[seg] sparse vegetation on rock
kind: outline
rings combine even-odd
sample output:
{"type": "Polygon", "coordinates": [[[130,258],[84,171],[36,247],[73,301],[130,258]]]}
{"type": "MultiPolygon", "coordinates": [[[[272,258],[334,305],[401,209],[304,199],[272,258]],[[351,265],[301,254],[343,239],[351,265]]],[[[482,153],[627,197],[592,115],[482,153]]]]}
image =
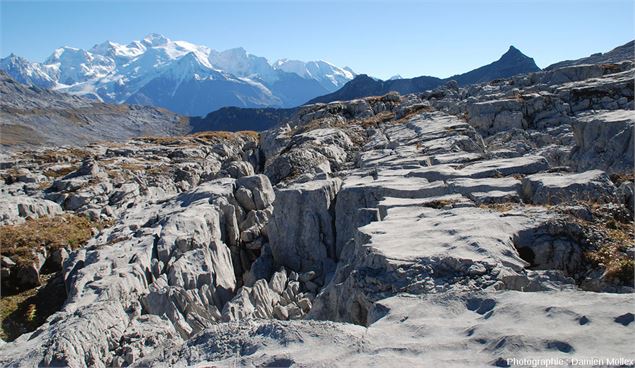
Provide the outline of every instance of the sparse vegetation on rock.
{"type": "Polygon", "coordinates": [[[632,325],[633,243],[633,61],[626,60],[608,65],[577,65],[465,86],[451,82],[429,91],[400,96],[394,93],[354,100],[304,106],[276,127],[263,132],[200,132],[186,136],[136,138],[117,143],[98,143],[85,147],[82,154],[37,151],[2,159],[2,271],[36,260],[38,250],[68,249],[59,276],[64,284],[65,304],[44,322],[42,308],[30,293],[5,302],[23,327],[11,331],[28,332],[0,348],[0,363],[82,366],[191,365],[207,362],[218,365],[378,365],[444,363],[452,365],[493,365],[513,356],[579,357],[583,355],[622,356],[633,352],[627,334],[632,325]],[[91,228],[103,222],[109,224],[93,234],[91,228]],[[313,354],[316,345],[330,354],[313,354]]]}

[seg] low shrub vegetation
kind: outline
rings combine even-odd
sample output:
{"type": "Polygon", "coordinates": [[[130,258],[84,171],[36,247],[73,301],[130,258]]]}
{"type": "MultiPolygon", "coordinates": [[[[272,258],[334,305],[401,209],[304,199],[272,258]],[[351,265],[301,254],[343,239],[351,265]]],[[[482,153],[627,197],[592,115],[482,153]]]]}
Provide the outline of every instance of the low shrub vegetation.
{"type": "Polygon", "coordinates": [[[51,217],[43,217],[35,219],[29,219],[23,224],[0,226],[0,255],[9,257],[18,264],[27,264],[33,261],[38,251],[45,248],[49,253],[61,248],[77,249],[92,237],[92,229],[101,225],[92,222],[86,217],[68,214],[51,217]]]}

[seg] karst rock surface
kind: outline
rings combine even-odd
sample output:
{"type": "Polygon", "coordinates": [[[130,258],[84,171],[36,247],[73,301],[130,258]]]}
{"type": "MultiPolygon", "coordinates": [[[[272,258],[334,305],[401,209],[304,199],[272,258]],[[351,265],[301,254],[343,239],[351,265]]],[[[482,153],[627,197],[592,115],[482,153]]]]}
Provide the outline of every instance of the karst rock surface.
{"type": "Polygon", "coordinates": [[[2,157],[3,183],[0,187],[0,222],[11,225],[32,217],[72,212],[109,223],[82,248],[71,252],[61,268],[67,295],[65,304],[40,327],[0,347],[0,363],[4,366],[190,366],[195,364],[265,366],[378,366],[442,364],[457,366],[506,366],[511,358],[635,357],[630,341],[635,333],[632,277],[618,277],[607,264],[591,260],[590,254],[610,245],[620,260],[633,263],[632,236],[616,246],[604,216],[629,228],[633,218],[633,61],[607,64],[574,65],[466,87],[451,83],[431,91],[403,96],[396,94],[303,107],[289,122],[261,134],[212,132],[176,138],[139,138],[121,143],[98,143],[79,148],[22,152],[2,157]],[[54,179],[44,174],[54,171],[67,173],[54,179]]]}

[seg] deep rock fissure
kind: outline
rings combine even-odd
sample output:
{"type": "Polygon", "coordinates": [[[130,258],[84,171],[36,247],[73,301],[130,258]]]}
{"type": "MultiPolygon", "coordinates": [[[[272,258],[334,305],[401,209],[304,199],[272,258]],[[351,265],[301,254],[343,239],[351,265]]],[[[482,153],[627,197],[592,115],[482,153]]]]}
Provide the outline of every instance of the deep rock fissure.
{"type": "Polygon", "coordinates": [[[561,229],[551,224],[540,226],[540,227],[519,232],[514,238],[514,245],[518,251],[521,258],[530,264],[529,269],[542,270],[557,270],[562,271],[568,276],[575,277],[582,267],[584,245],[582,245],[567,232],[567,229],[561,229]]]}
{"type": "MultiPolygon", "coordinates": [[[[64,210],[116,220],[113,226],[96,235],[87,246],[71,254],[65,265],[67,303],[55,320],[21,342],[38,346],[37,363],[79,366],[91,363],[118,366],[152,361],[155,350],[165,347],[166,356],[190,365],[200,358],[215,361],[264,349],[271,339],[291,345],[296,329],[324,327],[330,331],[345,330],[355,338],[337,340],[367,343],[370,334],[356,337],[358,326],[334,324],[323,320],[354,323],[371,329],[420,323],[416,317],[429,312],[428,324],[438,320],[464,333],[463,319],[479,325],[511,310],[521,316],[538,301],[519,292],[568,290],[576,303],[583,299],[578,273],[593,281],[601,276],[582,272],[583,252],[589,248],[574,227],[575,221],[561,215],[558,208],[583,215],[589,211],[565,205],[573,198],[605,200],[585,206],[617,206],[632,199],[632,182],[626,179],[618,188],[606,176],[633,163],[625,149],[630,141],[632,96],[589,101],[589,108],[602,107],[605,112],[573,111],[577,99],[555,94],[543,73],[472,87],[445,86],[429,93],[385,96],[304,108],[290,124],[263,133],[259,142],[251,135],[212,132],[192,138],[140,139],[104,150],[99,146],[73,175],[57,177],[40,198],[26,200],[24,190],[7,183],[24,204],[22,213],[39,216],[64,210]],[[469,314],[459,318],[448,317],[448,312],[469,314]],[[595,144],[616,148],[597,151],[595,144]],[[314,320],[282,323],[275,320],[314,320]],[[402,304],[413,308],[399,312],[402,304]]],[[[496,361],[513,340],[495,329],[473,328],[474,338],[488,345],[487,362],[496,361]]],[[[40,167],[31,165],[23,185],[35,194],[40,167]]],[[[593,285],[597,291],[632,292],[628,285],[603,283],[593,285]]],[[[542,340],[527,341],[516,335],[517,346],[550,346],[542,340]]],[[[597,82],[616,90],[624,76],[597,82]]],[[[544,293],[550,304],[561,301],[558,293],[544,293]]],[[[240,357],[249,363],[259,355],[240,357]]],[[[542,308],[536,303],[533,313],[540,315],[542,308]]],[[[471,340],[460,340],[461,346],[471,346],[471,340]]],[[[628,250],[617,249],[625,258],[628,250]]]]}

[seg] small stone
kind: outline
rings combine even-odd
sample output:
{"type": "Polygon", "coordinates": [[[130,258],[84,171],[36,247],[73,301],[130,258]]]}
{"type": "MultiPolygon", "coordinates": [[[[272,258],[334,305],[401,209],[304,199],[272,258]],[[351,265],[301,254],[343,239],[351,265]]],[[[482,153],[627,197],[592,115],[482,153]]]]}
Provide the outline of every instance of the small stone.
{"type": "Polygon", "coordinates": [[[160,275],[163,268],[163,262],[162,262],[155,258],[156,259],[152,259],[151,268],[152,273],[155,278],[158,278],[160,275]]]}
{"type": "Polygon", "coordinates": [[[288,320],[289,318],[289,314],[287,308],[279,304],[274,307],[273,314],[276,319],[283,320],[288,320]]]}
{"type": "Polygon", "coordinates": [[[46,262],[47,267],[49,271],[57,271],[61,270],[64,262],[69,256],[68,252],[63,247],[52,252],[48,258],[46,262]]]}
{"type": "Polygon", "coordinates": [[[240,188],[236,189],[235,196],[236,199],[242,207],[249,211],[257,209],[256,208],[256,204],[255,206],[253,195],[251,191],[245,188],[240,188]]]}
{"type": "Polygon", "coordinates": [[[118,356],[114,358],[112,362],[112,367],[115,368],[119,368],[124,366],[125,361],[123,358],[123,357],[118,356]]]}
{"type": "Polygon", "coordinates": [[[300,287],[300,283],[297,281],[289,281],[288,284],[287,288],[291,290],[292,295],[296,296],[299,292],[300,287]]]}
{"type": "Polygon", "coordinates": [[[287,276],[285,271],[284,270],[280,270],[280,271],[274,273],[269,283],[269,287],[275,292],[278,294],[282,294],[285,289],[287,280],[287,276]]]}
{"type": "Polygon", "coordinates": [[[22,288],[29,289],[40,285],[39,272],[39,268],[33,263],[26,266],[21,266],[16,274],[17,281],[17,285],[22,288]]]}
{"type": "Polygon", "coordinates": [[[299,276],[295,271],[291,271],[291,273],[289,275],[289,280],[296,281],[298,281],[299,277],[299,276]]]}
{"type": "Polygon", "coordinates": [[[288,312],[288,318],[293,320],[294,319],[299,319],[303,316],[303,312],[298,306],[294,304],[289,304],[291,305],[287,306],[288,312]]]}
{"type": "MultiPolygon", "coordinates": [[[[263,210],[272,204],[275,198],[274,192],[268,177],[264,175],[253,175],[251,176],[244,176],[236,180],[236,185],[239,189],[244,189],[243,193],[250,192],[254,204],[254,208],[248,208],[251,209],[256,209],[263,210]]],[[[237,191],[237,200],[238,198],[238,189],[237,191]]]]}
{"type": "Polygon", "coordinates": [[[308,313],[312,307],[312,303],[311,302],[308,298],[304,297],[306,298],[301,298],[297,303],[304,313],[308,313]]]}
{"type": "Polygon", "coordinates": [[[281,305],[285,305],[285,306],[292,303],[294,299],[294,296],[289,288],[286,288],[281,295],[280,302],[281,305]]]}
{"type": "Polygon", "coordinates": [[[487,270],[483,265],[476,263],[470,266],[467,271],[468,275],[472,276],[476,276],[485,274],[487,270]]]}
{"type": "Polygon", "coordinates": [[[248,163],[244,161],[233,161],[228,164],[225,168],[230,177],[235,178],[239,178],[245,176],[249,176],[254,175],[254,171],[252,166],[248,163]]]}

